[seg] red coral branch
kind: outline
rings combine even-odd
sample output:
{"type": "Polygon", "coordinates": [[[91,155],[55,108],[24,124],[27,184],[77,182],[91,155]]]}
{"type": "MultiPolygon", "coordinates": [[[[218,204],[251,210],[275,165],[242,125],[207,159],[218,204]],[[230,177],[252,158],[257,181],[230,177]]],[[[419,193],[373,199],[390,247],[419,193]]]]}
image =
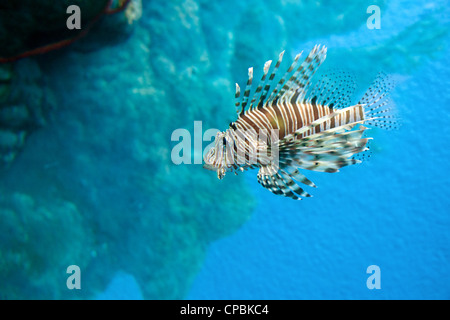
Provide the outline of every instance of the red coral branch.
{"type": "Polygon", "coordinates": [[[114,14],[123,11],[127,6],[131,0],[126,0],[120,4],[119,5],[117,8],[112,9],[111,6],[108,6],[104,12],[106,14],[114,14]]]}
{"type": "Polygon", "coordinates": [[[0,57],[0,64],[12,62],[26,57],[42,54],[65,47],[73,43],[86,35],[94,24],[105,14],[112,14],[120,12],[124,10],[131,0],[126,0],[116,8],[112,9],[112,4],[113,0],[109,0],[103,10],[90,21],[85,28],[74,37],[49,44],[41,46],[37,48],[26,51],[10,57],[0,57]]]}

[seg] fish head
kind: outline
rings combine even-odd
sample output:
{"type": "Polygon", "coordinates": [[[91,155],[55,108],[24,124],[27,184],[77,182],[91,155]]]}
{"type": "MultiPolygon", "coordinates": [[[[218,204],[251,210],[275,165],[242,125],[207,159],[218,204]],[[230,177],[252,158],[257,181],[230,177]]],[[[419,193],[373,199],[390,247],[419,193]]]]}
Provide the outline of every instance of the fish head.
{"type": "Polygon", "coordinates": [[[228,170],[228,166],[227,166],[225,157],[226,153],[226,145],[227,147],[226,138],[226,132],[217,132],[215,139],[214,144],[207,152],[204,156],[204,163],[203,168],[217,172],[218,179],[222,179],[225,175],[228,170]]]}

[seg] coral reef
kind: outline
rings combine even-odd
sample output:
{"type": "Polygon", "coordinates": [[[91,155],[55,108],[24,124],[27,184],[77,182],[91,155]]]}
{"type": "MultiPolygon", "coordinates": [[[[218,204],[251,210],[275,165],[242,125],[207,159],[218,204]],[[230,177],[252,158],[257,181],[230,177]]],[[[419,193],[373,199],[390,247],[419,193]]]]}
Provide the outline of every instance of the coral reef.
{"type": "Polygon", "coordinates": [[[76,5],[82,8],[81,13],[81,19],[84,23],[92,20],[105,8],[109,0],[97,0],[93,1],[83,0],[63,0],[56,3],[53,1],[44,1],[23,0],[14,2],[12,1],[3,2],[0,6],[0,42],[2,45],[0,48],[0,57],[4,58],[14,56],[48,43],[57,41],[61,39],[70,38],[74,36],[74,31],[66,28],[66,20],[69,16],[66,12],[68,6],[72,5],[76,5]]]}
{"type": "Polygon", "coordinates": [[[14,65],[8,64],[0,65],[0,168],[8,167],[13,161],[22,148],[29,134],[39,127],[43,126],[46,122],[45,115],[54,105],[52,101],[52,94],[43,86],[41,70],[37,63],[31,60],[24,60],[14,65]]]}
{"type": "Polygon", "coordinates": [[[7,299],[24,298],[36,298],[43,297],[53,299],[67,298],[62,290],[54,290],[65,283],[67,276],[65,272],[67,267],[75,262],[82,268],[86,267],[91,257],[86,248],[92,247],[93,238],[78,209],[73,203],[58,199],[50,201],[43,201],[22,193],[1,193],[0,200],[0,218],[2,222],[0,229],[0,278],[2,293],[7,299]]]}
{"type": "MultiPolygon", "coordinates": [[[[20,242],[19,234],[6,231],[1,250],[2,268],[9,272],[4,280],[7,298],[91,298],[103,290],[119,270],[134,275],[145,298],[172,299],[185,297],[201,264],[209,243],[236,230],[250,217],[253,202],[240,176],[211,188],[216,178],[199,165],[174,166],[170,158],[172,144],[170,137],[173,130],[182,127],[190,129],[195,120],[204,120],[205,126],[212,126],[212,122],[233,113],[231,87],[226,74],[213,71],[210,50],[203,42],[193,45],[182,37],[203,38],[198,7],[193,1],[165,4],[166,14],[156,19],[142,19],[133,23],[133,30],[121,45],[93,47],[90,39],[101,37],[103,30],[115,27],[106,20],[89,36],[65,51],[46,58],[20,60],[14,64],[14,76],[17,80],[10,90],[19,93],[28,90],[30,99],[50,108],[45,114],[46,124],[30,134],[27,143],[10,167],[2,172],[0,186],[5,210],[2,215],[11,222],[4,226],[24,228],[39,241],[20,242]],[[65,287],[65,268],[72,264],[80,265],[82,275],[82,291],[72,291],[65,287]],[[14,195],[21,195],[28,204],[20,213],[23,220],[46,219],[47,224],[31,223],[23,227],[13,217],[17,216],[15,207],[9,204],[14,195]],[[166,39],[157,40],[157,33],[177,32],[184,45],[176,52],[162,45],[166,39]],[[21,252],[20,259],[15,259],[17,249],[7,244],[16,242],[21,252]],[[63,216],[70,218],[65,226],[63,216]],[[31,94],[40,94],[32,99],[31,94]]],[[[9,110],[5,115],[15,113],[14,121],[39,109],[28,105],[28,99],[14,100],[12,92],[4,109],[25,104],[27,113],[9,110]]],[[[152,6],[148,6],[144,16],[151,16],[152,6]]]]}
{"type": "Polygon", "coordinates": [[[142,16],[142,0],[132,0],[126,7],[125,11],[125,15],[129,24],[133,24],[135,21],[139,20],[142,16]]]}
{"type": "Polygon", "coordinates": [[[132,1],[128,0],[119,2],[102,0],[91,2],[82,1],[64,2],[55,5],[48,1],[42,1],[37,5],[27,1],[22,1],[18,4],[6,3],[0,6],[0,42],[2,46],[0,50],[0,168],[10,165],[24,145],[27,136],[36,128],[44,124],[48,109],[53,108],[52,100],[52,93],[46,89],[41,77],[39,64],[31,60],[25,60],[13,65],[11,62],[31,56],[50,52],[69,45],[80,39],[88,33],[94,24],[102,15],[107,14],[117,13],[127,9],[125,15],[115,17],[103,22],[100,27],[94,28],[93,32],[96,36],[80,43],[75,49],[84,51],[102,47],[107,44],[112,44],[128,36],[131,29],[126,26],[125,21],[133,21],[138,19],[142,9],[140,1],[132,1]],[[75,35],[63,27],[67,18],[66,9],[69,4],[75,4],[82,7],[81,13],[84,24],[82,30],[75,35]],[[109,40],[101,42],[94,39],[101,37],[109,40]],[[23,69],[16,72],[17,67],[23,69]],[[21,25],[15,22],[21,20],[21,25]],[[111,8],[114,4],[118,7],[111,8]]]}

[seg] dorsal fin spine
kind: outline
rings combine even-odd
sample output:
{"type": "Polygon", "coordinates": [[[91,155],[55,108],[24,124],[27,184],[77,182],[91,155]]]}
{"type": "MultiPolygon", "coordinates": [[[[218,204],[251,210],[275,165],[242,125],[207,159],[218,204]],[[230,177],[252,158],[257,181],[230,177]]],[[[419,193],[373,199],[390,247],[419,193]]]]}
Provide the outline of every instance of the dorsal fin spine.
{"type": "Polygon", "coordinates": [[[237,114],[239,115],[240,111],[240,103],[239,99],[240,95],[240,88],[237,82],[236,85],[235,100],[236,100],[235,105],[237,114]]]}
{"type": "Polygon", "coordinates": [[[318,68],[325,59],[326,55],[326,47],[324,46],[320,49],[321,45],[316,45],[311,51],[308,55],[305,60],[294,73],[288,81],[283,88],[277,95],[274,99],[278,99],[282,97],[285,99],[289,99],[292,94],[296,91],[301,91],[296,100],[303,100],[312,75],[316,72],[318,68]],[[312,65],[316,62],[316,66],[312,65]]]}
{"type": "Polygon", "coordinates": [[[254,95],[250,105],[250,110],[254,109],[255,107],[254,102],[257,100],[258,100],[258,104],[257,102],[256,106],[258,105],[262,95],[262,94],[263,93],[259,94],[259,98],[257,99],[258,96],[258,93],[260,93],[265,83],[266,79],[272,60],[270,60],[265,63],[263,71],[264,71],[263,75],[257,88],[254,95]]]}
{"type": "Polygon", "coordinates": [[[290,67],[288,69],[284,75],[280,80],[277,85],[277,87],[273,90],[268,99],[268,101],[271,101],[273,97],[277,95],[277,93],[286,80],[286,78],[292,71],[296,66],[301,55],[302,55],[303,51],[296,55],[296,56],[290,67]]]}
{"type": "Polygon", "coordinates": [[[248,97],[249,97],[252,84],[253,76],[253,67],[252,67],[248,69],[248,76],[249,76],[246,87],[244,93],[243,99],[241,105],[241,110],[240,115],[244,114],[245,110],[245,108],[247,105],[248,101],[248,97]]]}
{"type": "Polygon", "coordinates": [[[259,108],[263,107],[266,97],[269,91],[274,78],[278,70],[283,58],[285,51],[282,51],[279,55],[279,57],[275,66],[269,78],[269,80],[267,84],[266,84],[259,100],[257,108],[258,107],[259,108]]]}

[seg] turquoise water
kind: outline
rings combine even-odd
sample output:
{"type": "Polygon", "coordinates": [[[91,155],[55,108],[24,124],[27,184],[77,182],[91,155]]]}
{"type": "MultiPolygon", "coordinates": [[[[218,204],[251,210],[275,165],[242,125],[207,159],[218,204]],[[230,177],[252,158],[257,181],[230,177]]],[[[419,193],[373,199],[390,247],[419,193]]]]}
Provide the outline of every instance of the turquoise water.
{"type": "MultiPolygon", "coordinates": [[[[23,59],[11,64],[11,92],[0,108],[25,105],[39,125],[32,126],[12,160],[0,171],[0,296],[10,299],[401,299],[449,299],[450,230],[448,144],[450,52],[450,11],[446,1],[315,1],[217,1],[185,0],[168,2],[142,1],[142,17],[130,25],[123,13],[104,18],[86,37],[65,49],[45,55],[23,59]],[[401,126],[397,131],[372,130],[372,156],[368,162],[344,168],[337,174],[305,172],[319,188],[306,190],[314,195],[300,202],[277,196],[258,185],[255,170],[238,176],[228,175],[221,181],[200,165],[174,165],[171,160],[172,132],[180,127],[194,133],[194,121],[202,121],[203,132],[210,128],[224,129],[235,119],[234,82],[245,85],[248,66],[260,71],[266,60],[273,59],[284,49],[286,64],[302,49],[305,53],[318,43],[328,46],[327,59],[321,68],[349,70],[358,80],[356,101],[380,70],[393,76],[398,83],[392,94],[401,126]],[[79,265],[81,272],[81,290],[66,287],[68,265],[79,265]],[[380,6],[381,29],[367,29],[368,5],[380,6]],[[373,264],[379,267],[381,289],[367,289],[367,268],[373,264]]],[[[7,141],[3,132],[18,132],[6,125],[0,138],[7,141]]]]}

